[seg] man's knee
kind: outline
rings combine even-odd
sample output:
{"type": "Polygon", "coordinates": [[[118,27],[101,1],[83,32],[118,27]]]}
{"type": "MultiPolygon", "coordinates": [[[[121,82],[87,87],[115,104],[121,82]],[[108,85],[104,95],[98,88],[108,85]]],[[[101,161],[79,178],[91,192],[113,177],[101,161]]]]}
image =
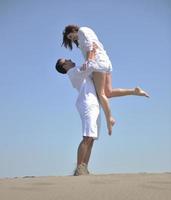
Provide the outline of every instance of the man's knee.
{"type": "Polygon", "coordinates": [[[83,140],[85,144],[89,145],[90,144],[92,143],[94,139],[91,137],[84,136],[83,140]]]}

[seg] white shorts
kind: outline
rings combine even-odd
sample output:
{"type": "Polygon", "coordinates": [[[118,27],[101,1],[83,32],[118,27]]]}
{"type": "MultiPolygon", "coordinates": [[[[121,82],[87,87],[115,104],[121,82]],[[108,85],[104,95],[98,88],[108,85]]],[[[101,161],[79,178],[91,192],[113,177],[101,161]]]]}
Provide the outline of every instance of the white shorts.
{"type": "Polygon", "coordinates": [[[104,60],[94,61],[96,60],[90,60],[88,63],[89,67],[91,67],[95,70],[94,71],[98,72],[111,73],[112,71],[112,66],[109,60],[108,62],[104,60]]]}
{"type": "Polygon", "coordinates": [[[106,63],[107,62],[99,61],[101,62],[97,62],[98,66],[98,67],[96,71],[101,72],[111,73],[112,71],[112,66],[111,65],[106,63]]]}
{"type": "Polygon", "coordinates": [[[100,109],[98,105],[93,105],[89,106],[89,109],[83,109],[83,107],[82,106],[80,110],[78,106],[77,108],[81,118],[82,124],[82,130],[83,136],[92,137],[94,139],[98,139],[99,135],[100,127],[100,109]]]}

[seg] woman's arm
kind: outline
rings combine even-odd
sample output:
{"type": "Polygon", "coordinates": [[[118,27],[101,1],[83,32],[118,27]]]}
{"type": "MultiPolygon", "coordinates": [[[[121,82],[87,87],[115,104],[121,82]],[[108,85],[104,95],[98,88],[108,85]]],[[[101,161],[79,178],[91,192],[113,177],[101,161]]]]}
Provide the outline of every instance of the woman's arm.
{"type": "Polygon", "coordinates": [[[92,60],[94,60],[96,55],[96,51],[98,47],[96,44],[96,43],[93,42],[93,49],[92,50],[87,52],[87,61],[92,60]]]}
{"type": "Polygon", "coordinates": [[[94,51],[91,51],[87,52],[87,61],[92,60],[96,59],[95,58],[95,54],[94,51]]]}

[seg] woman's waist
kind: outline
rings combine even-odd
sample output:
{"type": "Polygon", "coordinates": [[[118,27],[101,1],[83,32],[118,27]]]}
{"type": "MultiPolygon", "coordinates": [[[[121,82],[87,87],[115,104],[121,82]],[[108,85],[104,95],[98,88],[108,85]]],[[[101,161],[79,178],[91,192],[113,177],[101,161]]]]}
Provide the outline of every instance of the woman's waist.
{"type": "Polygon", "coordinates": [[[110,65],[111,65],[111,62],[108,56],[109,55],[101,54],[97,54],[95,57],[95,59],[97,63],[101,62],[106,63],[110,65]]]}

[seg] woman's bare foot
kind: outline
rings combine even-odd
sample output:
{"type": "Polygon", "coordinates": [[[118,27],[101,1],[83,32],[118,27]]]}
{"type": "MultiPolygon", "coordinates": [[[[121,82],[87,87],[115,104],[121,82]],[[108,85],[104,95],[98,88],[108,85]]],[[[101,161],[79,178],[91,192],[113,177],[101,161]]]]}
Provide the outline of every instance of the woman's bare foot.
{"type": "Polygon", "coordinates": [[[139,87],[136,87],[134,90],[134,95],[140,96],[144,96],[149,98],[149,95],[139,87]]]}
{"type": "Polygon", "coordinates": [[[112,128],[115,123],[115,119],[112,117],[111,116],[107,123],[108,130],[108,134],[111,135],[112,133],[112,128]]]}

